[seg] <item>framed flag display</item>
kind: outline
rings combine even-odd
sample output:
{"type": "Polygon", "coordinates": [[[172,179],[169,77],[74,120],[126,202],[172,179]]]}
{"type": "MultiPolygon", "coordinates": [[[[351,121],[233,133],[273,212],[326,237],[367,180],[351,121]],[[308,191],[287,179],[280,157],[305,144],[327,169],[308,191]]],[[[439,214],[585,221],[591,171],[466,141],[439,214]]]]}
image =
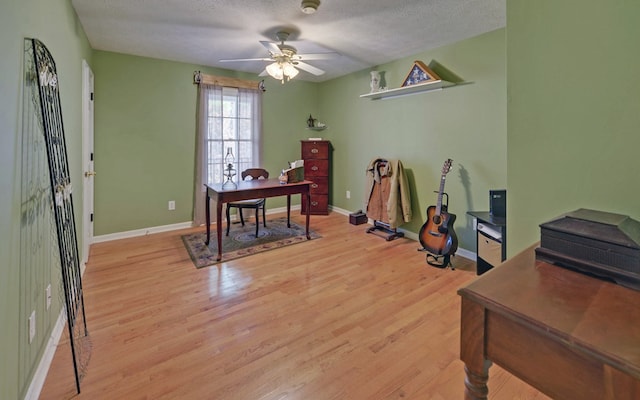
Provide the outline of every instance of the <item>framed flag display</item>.
{"type": "Polygon", "coordinates": [[[416,60],[413,65],[411,69],[402,83],[402,87],[423,83],[429,83],[440,80],[440,77],[435,73],[427,66],[423,62],[416,60]]]}

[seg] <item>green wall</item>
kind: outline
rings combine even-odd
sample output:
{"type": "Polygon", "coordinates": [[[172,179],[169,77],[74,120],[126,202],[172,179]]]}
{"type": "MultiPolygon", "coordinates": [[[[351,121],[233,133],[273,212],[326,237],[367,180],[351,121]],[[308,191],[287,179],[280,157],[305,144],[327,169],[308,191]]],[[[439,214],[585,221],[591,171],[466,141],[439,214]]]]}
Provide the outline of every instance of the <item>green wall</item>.
{"type": "MultiPolygon", "coordinates": [[[[416,59],[432,64],[437,73],[465,83],[442,91],[381,101],[361,100],[358,95],[369,91],[369,70],[320,84],[293,81],[283,85],[272,79],[264,80],[268,90],[264,95],[264,166],[275,173],[285,166],[285,162],[299,157],[299,139],[321,136],[331,140],[334,148],[331,204],[347,210],[363,208],[364,170],[371,157],[400,158],[409,173],[412,189],[414,219],[403,228],[417,233],[424,222],[426,208],[435,203],[442,165],[446,158],[453,157],[455,165],[447,180],[446,191],[451,195],[450,212],[459,215],[455,227],[462,248],[475,250],[475,237],[467,210],[488,210],[488,189],[506,187],[506,122],[505,35],[502,29],[475,38],[378,67],[384,74],[389,87],[398,87],[416,59]],[[330,129],[320,132],[305,131],[305,121],[310,113],[328,125],[330,129]],[[344,197],[347,190],[351,191],[351,200],[344,197]]],[[[199,69],[207,73],[256,79],[251,75],[172,62],[98,51],[94,56],[94,72],[96,76],[95,131],[96,172],[95,234],[99,235],[190,221],[192,214],[196,87],[191,82],[193,71],[199,69]],[[167,211],[168,200],[176,200],[176,211],[167,211]]],[[[269,207],[284,206],[284,199],[272,199],[269,207]]]]}
{"type": "MultiPolygon", "coordinates": [[[[210,74],[257,80],[255,75],[174,62],[106,52],[96,51],[94,55],[95,90],[95,167],[97,174],[95,181],[95,235],[107,234],[192,221],[194,183],[195,125],[197,86],[192,83],[193,71],[198,70],[210,74]],[[176,200],[176,211],[168,211],[167,206],[168,200],[176,200]]],[[[267,91],[263,94],[264,166],[274,175],[287,166],[286,162],[300,157],[299,139],[305,138],[304,126],[307,116],[317,110],[317,85],[300,81],[293,81],[283,85],[270,79],[265,81],[267,91]]],[[[270,208],[286,205],[284,199],[269,200],[270,208]]]]}
{"type": "Polygon", "coordinates": [[[454,226],[462,248],[474,251],[476,246],[472,220],[465,212],[472,210],[488,210],[488,190],[506,187],[506,119],[505,30],[501,29],[477,37],[377,67],[384,75],[389,88],[399,88],[416,59],[431,65],[435,72],[452,80],[463,80],[464,84],[439,91],[374,101],[358,96],[369,92],[370,70],[366,70],[323,83],[320,90],[320,117],[329,127],[322,135],[332,141],[334,147],[332,195],[329,203],[350,211],[364,208],[365,168],[373,157],[397,158],[401,160],[408,173],[412,194],[413,221],[401,227],[417,234],[425,221],[427,206],[435,205],[443,163],[448,158],[454,159],[454,167],[447,176],[445,190],[450,196],[449,211],[458,216],[454,226]],[[351,198],[346,200],[346,191],[351,191],[351,198]]]}
{"type": "Polygon", "coordinates": [[[82,179],[81,175],[82,147],[81,105],[82,97],[82,59],[91,62],[91,49],[70,2],[66,0],[4,0],[0,6],[0,49],[3,53],[0,62],[0,169],[0,260],[0,399],[16,399],[22,397],[27,390],[61,308],[59,286],[60,270],[52,267],[49,271],[35,271],[36,276],[52,276],[53,304],[50,310],[46,310],[44,299],[45,287],[49,282],[39,281],[28,291],[23,290],[25,280],[33,281],[33,277],[24,275],[20,268],[20,207],[21,185],[20,177],[23,68],[24,38],[37,38],[47,46],[56,61],[71,178],[74,185],[74,200],[78,237],[81,242],[82,222],[82,179]],[[32,309],[37,311],[36,336],[32,343],[28,344],[27,318],[32,309]]]}
{"type": "Polygon", "coordinates": [[[507,3],[508,127],[508,188],[509,254],[513,255],[539,239],[539,224],[579,207],[614,212],[640,219],[638,173],[638,150],[640,146],[640,80],[636,77],[640,66],[638,43],[640,35],[640,3],[628,1],[605,2],[596,0],[550,1],[511,0],[507,3]]]}

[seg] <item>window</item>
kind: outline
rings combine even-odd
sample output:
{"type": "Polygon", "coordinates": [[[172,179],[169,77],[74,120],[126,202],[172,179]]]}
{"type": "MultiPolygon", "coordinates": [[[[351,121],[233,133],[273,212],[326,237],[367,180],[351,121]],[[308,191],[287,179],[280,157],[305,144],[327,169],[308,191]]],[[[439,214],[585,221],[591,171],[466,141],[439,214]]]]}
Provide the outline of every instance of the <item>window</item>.
{"type": "Polygon", "coordinates": [[[217,87],[210,91],[208,100],[207,121],[207,137],[206,141],[207,155],[207,182],[216,183],[224,182],[225,157],[230,148],[234,157],[234,167],[237,174],[235,179],[237,183],[239,172],[252,167],[259,167],[261,163],[260,156],[260,94],[252,90],[222,87],[217,87]]]}
{"type": "MultiPolygon", "coordinates": [[[[197,133],[194,208],[194,225],[198,226],[204,223],[205,218],[204,214],[205,184],[210,183],[224,183],[225,156],[229,147],[234,155],[235,183],[240,179],[240,172],[248,168],[261,166],[261,146],[262,138],[261,129],[262,121],[261,98],[262,92],[257,84],[243,88],[227,87],[198,81],[198,100],[197,133]]],[[[210,77],[210,80],[225,80],[219,77],[210,77]]],[[[203,80],[208,78],[203,75],[203,80]]]]}

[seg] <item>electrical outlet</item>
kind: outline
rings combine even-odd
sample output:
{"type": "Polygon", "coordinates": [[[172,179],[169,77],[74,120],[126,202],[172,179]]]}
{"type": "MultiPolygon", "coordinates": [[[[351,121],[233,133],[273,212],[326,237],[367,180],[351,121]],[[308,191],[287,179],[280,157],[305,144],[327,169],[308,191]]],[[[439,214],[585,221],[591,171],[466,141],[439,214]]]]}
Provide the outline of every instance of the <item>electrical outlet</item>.
{"type": "Polygon", "coordinates": [[[168,204],[168,210],[175,210],[175,201],[169,201],[168,204]]]}
{"type": "Polygon", "coordinates": [[[46,309],[49,310],[51,306],[52,301],[51,284],[49,284],[46,288],[46,309]]]}
{"type": "Polygon", "coordinates": [[[346,192],[346,198],[349,199],[350,199],[350,192],[348,189],[346,192]]]}
{"type": "Polygon", "coordinates": [[[35,311],[34,309],[29,317],[29,343],[32,343],[36,333],[36,316],[35,311]]]}

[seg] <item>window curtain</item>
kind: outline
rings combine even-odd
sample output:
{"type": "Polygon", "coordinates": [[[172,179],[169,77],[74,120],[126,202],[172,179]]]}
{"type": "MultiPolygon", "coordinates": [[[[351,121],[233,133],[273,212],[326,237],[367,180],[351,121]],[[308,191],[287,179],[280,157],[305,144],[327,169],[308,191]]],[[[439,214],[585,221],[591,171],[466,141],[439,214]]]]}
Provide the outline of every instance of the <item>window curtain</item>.
{"type": "Polygon", "coordinates": [[[239,172],[249,168],[263,167],[262,162],[262,91],[257,89],[249,89],[239,88],[237,90],[239,125],[237,140],[239,141],[238,146],[238,152],[236,156],[237,167],[239,172]]]}
{"type": "MultiPolygon", "coordinates": [[[[198,92],[196,118],[196,139],[195,170],[193,225],[198,226],[205,224],[206,220],[205,211],[206,193],[207,169],[208,158],[207,143],[209,126],[208,115],[208,110],[216,95],[217,95],[221,102],[222,94],[222,87],[212,85],[198,84],[198,92]]],[[[215,218],[215,212],[212,217],[215,218]]]]}
{"type": "MultiPolygon", "coordinates": [[[[198,85],[195,181],[193,221],[194,227],[205,224],[206,183],[223,183],[224,177],[224,159],[227,147],[232,147],[235,159],[236,183],[241,171],[248,168],[261,166],[262,131],[261,90],[222,87],[217,85],[201,84],[198,85]]],[[[215,217],[215,213],[211,212],[212,222],[215,217]]]]}

